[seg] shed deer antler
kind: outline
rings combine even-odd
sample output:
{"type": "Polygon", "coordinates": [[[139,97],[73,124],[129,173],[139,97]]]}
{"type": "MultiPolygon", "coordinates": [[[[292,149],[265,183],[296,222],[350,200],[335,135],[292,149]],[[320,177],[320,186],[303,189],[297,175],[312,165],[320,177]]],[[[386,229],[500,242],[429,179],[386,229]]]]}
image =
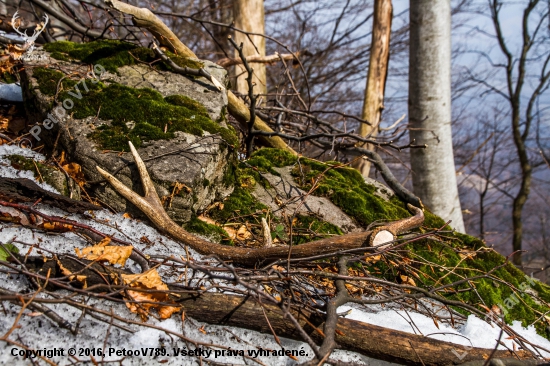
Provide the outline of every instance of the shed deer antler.
{"type": "Polygon", "coordinates": [[[97,166],[100,174],[112,185],[115,190],[140,209],[153,223],[158,229],[168,234],[176,240],[191,247],[198,252],[205,255],[216,255],[220,260],[229,261],[242,265],[253,266],[267,260],[283,259],[288,257],[291,250],[291,258],[304,258],[319,255],[335,253],[343,250],[359,248],[366,245],[381,244],[396,238],[389,238],[386,233],[390,232],[394,235],[419,226],[423,223],[424,217],[422,210],[409,204],[409,209],[415,213],[414,217],[398,221],[377,230],[332,237],[295,246],[287,247],[243,248],[225,246],[209,242],[193,235],[171,220],[165,211],[144,164],[133,145],[129,142],[130,149],[139,172],[145,195],[143,197],[134,192],[109,173],[97,166]],[[382,240],[376,240],[379,233],[386,235],[382,240]]]}
{"type": "Polygon", "coordinates": [[[47,14],[44,15],[44,21],[42,24],[38,24],[33,33],[31,37],[26,33],[26,29],[24,32],[19,31],[19,25],[16,26],[16,22],[19,18],[17,10],[12,17],[12,26],[16,33],[17,33],[25,40],[25,44],[22,49],[31,52],[35,49],[34,44],[39,35],[43,32],[49,22],[49,18],[47,14]]]}

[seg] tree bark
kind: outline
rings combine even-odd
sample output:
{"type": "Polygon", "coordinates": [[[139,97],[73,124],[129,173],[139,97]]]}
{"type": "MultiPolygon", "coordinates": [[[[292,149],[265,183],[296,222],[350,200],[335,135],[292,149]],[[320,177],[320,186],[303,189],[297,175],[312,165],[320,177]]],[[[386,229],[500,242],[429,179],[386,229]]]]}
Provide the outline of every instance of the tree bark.
{"type": "MultiPolygon", "coordinates": [[[[371,137],[375,137],[378,133],[378,127],[384,107],[384,100],[385,88],[389,59],[390,40],[393,8],[391,0],[375,0],[374,11],[373,29],[370,53],[369,66],[365,96],[362,114],[362,119],[369,121],[371,125],[361,123],[359,133],[363,138],[370,134],[371,137]]],[[[352,166],[358,170],[364,177],[368,177],[371,165],[369,160],[359,159],[354,162],[352,166]]],[[[370,150],[374,149],[372,145],[366,144],[363,146],[370,150]]]]}
{"type": "Polygon", "coordinates": [[[446,220],[452,219],[451,226],[459,232],[465,232],[457,185],[452,142],[451,119],[451,34],[451,9],[449,0],[410,0],[409,112],[410,122],[410,140],[418,144],[428,144],[427,149],[411,149],[412,180],[414,192],[431,211],[446,220]]]}
{"type": "MultiPolygon", "coordinates": [[[[367,356],[388,361],[414,365],[447,365],[482,359],[491,353],[492,349],[471,348],[423,336],[395,330],[344,318],[339,318],[337,324],[336,341],[342,349],[358,352],[367,356]],[[458,358],[464,354],[463,359],[458,358]]],[[[270,304],[261,304],[251,297],[244,298],[240,296],[207,293],[200,296],[181,300],[187,315],[201,321],[205,321],[212,324],[224,324],[252,329],[265,333],[271,333],[270,329],[262,310],[262,306],[276,335],[301,340],[299,335],[291,321],[287,319],[278,307],[270,304]]],[[[323,330],[323,319],[316,314],[312,314],[305,310],[293,309],[291,312],[310,336],[318,342],[322,341],[322,336],[312,326],[323,330]]],[[[505,358],[513,356],[509,351],[497,351],[494,357],[505,358]]],[[[520,351],[520,356],[529,357],[527,353],[520,351]]]]}
{"type": "MultiPolygon", "coordinates": [[[[233,12],[235,27],[244,31],[249,32],[264,34],[265,29],[264,0],[234,0],[233,12]]],[[[265,56],[265,38],[258,35],[249,35],[236,31],[234,35],[234,39],[237,45],[243,44],[243,51],[245,56],[265,56]]],[[[253,82],[255,83],[254,94],[267,94],[266,75],[266,68],[265,64],[253,64],[253,82]]],[[[235,65],[234,76],[236,79],[234,86],[235,90],[242,94],[248,94],[248,85],[246,79],[246,71],[242,65],[235,65]]],[[[235,58],[239,57],[235,50],[235,58]]]]}

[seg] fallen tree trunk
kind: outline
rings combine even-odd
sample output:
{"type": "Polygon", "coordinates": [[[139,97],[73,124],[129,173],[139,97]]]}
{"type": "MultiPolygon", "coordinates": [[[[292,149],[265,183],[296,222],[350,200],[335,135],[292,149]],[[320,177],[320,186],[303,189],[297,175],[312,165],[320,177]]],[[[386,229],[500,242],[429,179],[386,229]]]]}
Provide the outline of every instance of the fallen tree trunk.
{"type": "MultiPolygon", "coordinates": [[[[340,348],[360,353],[367,356],[388,361],[414,365],[443,365],[458,364],[469,361],[484,359],[491,354],[492,349],[471,348],[422,336],[408,333],[348,319],[340,318],[337,323],[336,341],[340,348]],[[458,358],[466,352],[462,359],[458,358]]],[[[265,333],[270,333],[269,323],[278,336],[283,336],[300,340],[299,334],[291,321],[285,318],[281,311],[277,306],[269,304],[260,304],[251,297],[245,297],[212,293],[206,293],[196,297],[190,297],[180,301],[186,314],[198,320],[213,324],[225,324],[233,326],[243,327],[265,333]]],[[[311,325],[323,330],[323,321],[320,316],[304,310],[292,309],[292,313],[311,337],[320,343],[322,339],[320,334],[311,325]]],[[[506,351],[496,351],[493,357],[502,358],[508,358],[513,357],[513,353],[506,351]]],[[[516,354],[522,358],[530,358],[529,353],[516,350],[516,354]]]]}
{"type": "MultiPolygon", "coordinates": [[[[339,348],[357,352],[367,356],[388,361],[414,365],[448,365],[487,359],[493,350],[480,348],[471,348],[418,335],[343,318],[339,318],[337,322],[336,341],[339,348]]],[[[210,324],[235,326],[261,332],[298,340],[302,340],[299,332],[295,325],[281,310],[277,305],[262,303],[254,296],[243,296],[214,293],[191,294],[177,285],[169,285],[170,298],[176,304],[181,306],[186,315],[210,324]]],[[[112,274],[132,274],[125,270],[90,262],[84,259],[76,260],[70,256],[63,255],[45,262],[43,257],[27,257],[27,266],[41,277],[36,279],[39,284],[50,274],[48,288],[56,288],[56,278],[65,277],[60,266],[73,273],[86,276],[87,287],[99,292],[107,290],[112,293],[120,290],[121,286],[106,282],[113,278],[112,274]]],[[[319,344],[323,341],[324,315],[293,306],[288,311],[296,319],[307,334],[319,344]]],[[[504,359],[514,357],[511,352],[498,350],[492,357],[504,359]]],[[[531,355],[523,350],[514,353],[522,359],[532,359],[531,355]]],[[[78,284],[76,280],[70,284],[78,284]]]]}

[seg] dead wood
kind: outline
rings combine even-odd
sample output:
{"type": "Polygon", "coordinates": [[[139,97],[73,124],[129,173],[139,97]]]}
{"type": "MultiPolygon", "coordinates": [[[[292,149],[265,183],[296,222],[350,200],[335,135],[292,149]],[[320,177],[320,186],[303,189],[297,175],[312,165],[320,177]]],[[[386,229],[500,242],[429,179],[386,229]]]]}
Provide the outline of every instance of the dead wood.
{"type": "Polygon", "coordinates": [[[82,213],[89,210],[96,210],[101,209],[101,207],[85,202],[72,199],[59,194],[53,193],[45,190],[29,179],[17,178],[8,178],[0,177],[0,199],[10,202],[35,202],[39,201],[46,204],[59,208],[67,212],[74,213],[82,213]]]}
{"type": "Polygon", "coordinates": [[[106,3],[113,8],[123,13],[131,15],[134,25],[150,30],[161,45],[166,47],[173,51],[178,55],[187,58],[197,58],[193,52],[179,40],[177,36],[155,15],[148,8],[140,8],[115,0],[107,0],[106,3]]]}
{"type": "MultiPolygon", "coordinates": [[[[374,15],[372,37],[369,61],[369,67],[362,114],[362,119],[367,120],[372,123],[369,125],[364,123],[360,123],[359,136],[374,138],[378,133],[378,127],[380,123],[382,112],[384,108],[384,97],[389,61],[391,28],[393,13],[392,0],[382,0],[374,2],[374,15]]],[[[363,176],[368,177],[371,164],[369,160],[358,159],[353,162],[352,166],[360,171],[363,176]]],[[[365,143],[360,146],[373,151],[373,146],[365,143]]]]}
{"type": "MultiPolygon", "coordinates": [[[[246,57],[246,61],[249,63],[253,63],[274,64],[282,60],[289,61],[296,60],[300,54],[311,54],[306,51],[298,52],[294,54],[282,54],[274,53],[276,54],[266,56],[254,55],[246,57]]],[[[215,62],[224,68],[228,68],[235,65],[239,65],[243,64],[243,60],[239,58],[224,58],[215,62]]]]}

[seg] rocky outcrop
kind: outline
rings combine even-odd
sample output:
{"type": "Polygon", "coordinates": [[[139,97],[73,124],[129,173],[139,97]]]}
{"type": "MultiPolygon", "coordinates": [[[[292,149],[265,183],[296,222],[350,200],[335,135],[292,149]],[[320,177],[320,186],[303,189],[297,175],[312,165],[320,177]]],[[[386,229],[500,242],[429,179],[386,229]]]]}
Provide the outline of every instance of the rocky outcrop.
{"type": "MultiPolygon", "coordinates": [[[[227,103],[226,91],[219,91],[206,79],[188,77],[141,64],[122,66],[115,70],[96,68],[93,74],[89,73],[92,66],[74,59],[62,60],[54,58],[44,50],[33,53],[36,57],[26,64],[22,74],[22,86],[27,112],[32,122],[38,122],[37,127],[30,132],[49,153],[65,152],[67,159],[80,165],[88,183],[85,187],[88,193],[115,210],[139,215],[136,209],[108,186],[97,172],[96,166],[106,168],[127,185],[139,191],[141,186],[129,153],[122,151],[127,149],[127,140],[138,141],[139,150],[156,185],[159,196],[165,200],[168,212],[175,221],[180,223],[188,221],[192,211],[199,210],[231,193],[232,187],[223,183],[228,164],[234,157],[234,151],[228,138],[235,132],[226,128],[224,117],[227,103]],[[166,124],[161,128],[162,119],[155,124],[148,118],[167,115],[166,124]],[[109,94],[102,101],[100,93],[114,92],[121,98],[117,100],[109,94]],[[183,128],[172,128],[173,124],[181,123],[184,118],[183,128]],[[119,139],[119,145],[113,147],[119,139]]],[[[200,64],[219,80],[225,81],[225,70],[214,64],[205,61],[200,64]]]]}

